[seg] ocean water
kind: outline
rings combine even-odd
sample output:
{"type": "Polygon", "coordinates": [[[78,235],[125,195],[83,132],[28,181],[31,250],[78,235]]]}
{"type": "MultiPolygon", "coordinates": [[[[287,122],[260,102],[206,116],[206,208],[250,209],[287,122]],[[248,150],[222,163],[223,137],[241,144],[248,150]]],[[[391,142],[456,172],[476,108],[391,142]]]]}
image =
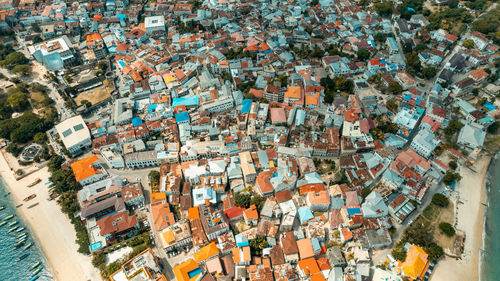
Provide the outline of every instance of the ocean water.
{"type": "Polygon", "coordinates": [[[484,234],[484,239],[481,254],[480,276],[482,281],[495,281],[500,280],[500,157],[498,153],[495,161],[494,159],[489,168],[488,175],[489,182],[487,186],[488,188],[488,206],[485,213],[484,234]]]}
{"type": "Polygon", "coordinates": [[[29,269],[40,260],[43,268],[37,275],[39,281],[54,280],[46,266],[46,261],[33,236],[27,226],[16,212],[16,208],[10,194],[9,196],[4,183],[0,176],[0,205],[6,208],[0,211],[0,223],[7,216],[14,214],[16,216],[11,219],[4,225],[0,227],[0,281],[18,281],[31,280],[33,271],[29,269]],[[28,232],[28,237],[25,245],[32,241],[32,246],[26,250],[22,248],[14,250],[13,248],[17,243],[17,236],[24,232],[28,232]],[[19,221],[16,225],[19,227],[25,227],[25,230],[18,232],[14,231],[10,233],[7,233],[10,228],[9,223],[19,221]],[[19,262],[15,260],[25,253],[29,253],[29,256],[19,262]]]}

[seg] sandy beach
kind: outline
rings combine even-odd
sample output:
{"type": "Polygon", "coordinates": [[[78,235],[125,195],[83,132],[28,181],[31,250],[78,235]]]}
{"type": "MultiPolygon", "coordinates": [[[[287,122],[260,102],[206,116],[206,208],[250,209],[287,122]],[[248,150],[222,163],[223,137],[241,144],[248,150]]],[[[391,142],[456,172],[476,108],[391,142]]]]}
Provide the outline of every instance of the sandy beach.
{"type": "Polygon", "coordinates": [[[48,187],[43,183],[47,182],[50,175],[46,167],[18,181],[16,181],[2,153],[0,153],[0,174],[12,195],[16,205],[21,204],[24,205],[16,210],[23,218],[30,228],[48,260],[48,265],[55,280],[78,280],[87,281],[102,280],[97,270],[92,266],[90,257],[77,253],[78,246],[75,242],[76,234],[73,226],[65,214],[63,214],[55,200],[48,202],[48,187]],[[39,177],[42,181],[33,187],[29,188],[26,186],[32,182],[39,177]],[[29,202],[23,202],[23,199],[32,194],[38,195],[29,202]],[[35,203],[40,204],[30,209],[26,207],[35,203]]]}
{"type": "Polygon", "coordinates": [[[483,223],[483,219],[485,208],[481,203],[485,203],[486,199],[486,174],[491,157],[483,156],[474,164],[473,168],[477,173],[466,167],[462,167],[460,171],[462,178],[457,189],[457,195],[459,203],[457,215],[458,218],[457,229],[465,232],[466,236],[462,260],[458,260],[448,257],[440,260],[437,265],[431,277],[432,281],[452,280],[471,281],[475,281],[479,280],[479,261],[480,249],[482,245],[483,223]]]}

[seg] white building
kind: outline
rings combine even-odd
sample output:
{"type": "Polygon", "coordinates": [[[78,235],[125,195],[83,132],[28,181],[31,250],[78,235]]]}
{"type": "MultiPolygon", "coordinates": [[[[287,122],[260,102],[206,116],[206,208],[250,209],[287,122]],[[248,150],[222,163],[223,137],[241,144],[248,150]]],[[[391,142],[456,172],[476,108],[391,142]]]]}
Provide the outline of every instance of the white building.
{"type": "Polygon", "coordinates": [[[65,67],[74,66],[76,62],[76,58],[74,55],[74,50],[73,45],[70,41],[67,36],[63,36],[58,38],[44,42],[28,47],[28,50],[33,57],[39,62],[44,64],[45,67],[49,70],[59,70],[65,67]]]}
{"type": "Polygon", "coordinates": [[[211,101],[208,102],[202,105],[201,108],[203,110],[210,111],[208,112],[215,113],[222,112],[227,110],[233,108],[234,102],[233,98],[230,96],[222,96],[224,97],[219,97],[218,99],[211,101]]]}
{"type": "Polygon", "coordinates": [[[152,34],[152,33],[157,31],[161,31],[165,32],[166,31],[165,20],[163,16],[151,16],[145,18],[145,25],[146,33],[148,34],[152,34]]]}
{"type": "Polygon", "coordinates": [[[112,169],[121,169],[125,168],[125,163],[123,158],[121,154],[117,149],[111,147],[108,147],[101,149],[101,155],[112,169]]]}
{"type": "Polygon", "coordinates": [[[428,158],[440,142],[439,140],[435,138],[434,134],[431,130],[427,129],[421,129],[418,133],[414,138],[410,146],[416,152],[425,158],[428,158]]]}
{"type": "Polygon", "coordinates": [[[90,133],[87,126],[82,117],[80,115],[67,119],[55,126],[61,140],[68,151],[74,156],[78,155],[84,150],[92,145],[90,133]]]}
{"type": "Polygon", "coordinates": [[[150,167],[159,165],[158,164],[157,155],[157,151],[143,151],[139,152],[135,152],[128,154],[125,155],[125,160],[127,168],[131,169],[142,168],[150,167]]]}

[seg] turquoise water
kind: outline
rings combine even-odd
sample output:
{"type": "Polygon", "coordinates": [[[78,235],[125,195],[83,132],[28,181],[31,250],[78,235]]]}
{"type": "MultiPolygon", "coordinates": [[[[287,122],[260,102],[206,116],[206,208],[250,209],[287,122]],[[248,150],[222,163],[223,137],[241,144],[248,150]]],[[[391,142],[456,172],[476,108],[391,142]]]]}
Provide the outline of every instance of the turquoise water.
{"type": "Polygon", "coordinates": [[[46,268],[46,264],[40,249],[37,246],[30,231],[27,226],[16,213],[16,209],[10,195],[8,195],[3,182],[0,177],[0,206],[5,206],[5,209],[0,211],[0,223],[6,217],[13,214],[16,216],[11,219],[4,225],[0,227],[0,281],[16,281],[31,280],[33,271],[30,271],[31,266],[40,261],[42,261],[43,270],[36,275],[40,276],[37,280],[47,281],[45,280],[53,280],[49,272],[46,268]],[[17,236],[24,232],[28,232],[28,238],[25,245],[30,242],[34,245],[26,250],[20,249],[14,250],[13,248],[17,243],[17,236]],[[10,228],[9,223],[16,221],[20,221],[17,224],[18,227],[25,227],[25,230],[18,232],[14,231],[10,233],[7,233],[10,228]],[[19,262],[15,260],[25,253],[29,253],[29,256],[19,262]]]}
{"type": "Polygon", "coordinates": [[[497,160],[492,163],[489,168],[488,204],[485,215],[484,234],[484,244],[482,248],[481,269],[481,281],[493,281],[500,280],[500,202],[500,160],[497,156],[497,160]]]}

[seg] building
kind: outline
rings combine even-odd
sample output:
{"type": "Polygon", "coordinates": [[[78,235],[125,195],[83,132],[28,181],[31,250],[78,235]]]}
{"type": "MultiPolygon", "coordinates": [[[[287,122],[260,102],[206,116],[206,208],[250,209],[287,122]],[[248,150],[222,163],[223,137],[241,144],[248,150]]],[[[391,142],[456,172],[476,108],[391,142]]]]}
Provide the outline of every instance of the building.
{"type": "Polygon", "coordinates": [[[281,238],[281,246],[283,250],[285,261],[289,263],[296,262],[299,260],[299,251],[296,239],[293,232],[289,231],[284,233],[281,238]]]}
{"type": "Polygon", "coordinates": [[[161,231],[166,228],[172,225],[174,225],[175,221],[173,213],[170,210],[170,205],[167,203],[157,203],[151,207],[151,211],[156,232],[157,231],[161,231]]]}
{"type": "Polygon", "coordinates": [[[149,248],[144,251],[123,264],[119,270],[110,275],[109,279],[112,281],[136,280],[147,281],[167,281],[166,277],[161,273],[160,265],[159,264],[151,249],[149,248]]]}
{"type": "Polygon", "coordinates": [[[28,47],[28,50],[33,57],[39,62],[44,64],[45,67],[49,70],[60,70],[65,67],[69,67],[77,65],[77,59],[75,55],[75,51],[73,45],[66,35],[61,37],[31,46],[28,47]]]}
{"type": "Polygon", "coordinates": [[[428,258],[428,254],[420,247],[415,245],[411,245],[407,252],[406,258],[404,262],[398,261],[398,267],[402,270],[402,274],[408,277],[412,280],[416,280],[420,279],[423,280],[429,266],[428,258]]]}
{"type": "Polygon", "coordinates": [[[165,32],[166,30],[165,20],[163,16],[151,16],[145,18],[144,26],[146,30],[146,33],[151,35],[152,34],[156,32],[165,32]]]}
{"type": "Polygon", "coordinates": [[[108,146],[100,149],[100,153],[101,155],[109,166],[110,168],[117,169],[121,169],[125,168],[125,163],[123,157],[121,153],[117,148],[117,146],[108,146]]]}
{"type": "Polygon", "coordinates": [[[194,259],[190,259],[186,261],[174,267],[173,266],[173,271],[177,280],[180,281],[199,281],[201,280],[203,276],[203,272],[196,261],[194,259]]]}
{"type": "Polygon", "coordinates": [[[256,171],[250,152],[246,151],[239,153],[239,154],[241,166],[241,171],[242,169],[244,179],[247,184],[251,184],[251,183],[255,182],[257,175],[256,171]]]}
{"type": "Polygon", "coordinates": [[[125,155],[125,160],[127,168],[132,169],[144,168],[149,167],[158,166],[159,164],[157,158],[157,153],[154,151],[138,151],[140,152],[136,152],[130,153],[125,155]]]}
{"type": "Polygon", "coordinates": [[[89,51],[94,55],[91,57],[97,60],[100,60],[106,57],[107,51],[106,52],[107,49],[101,36],[99,33],[95,33],[87,35],[86,41],[86,45],[89,51]]]}
{"type": "Polygon", "coordinates": [[[105,237],[107,241],[114,238],[118,238],[139,227],[136,213],[133,215],[129,215],[127,211],[124,212],[118,212],[97,220],[97,224],[100,230],[100,235],[105,237]]]}
{"type": "Polygon", "coordinates": [[[77,161],[72,164],[71,165],[76,181],[82,185],[82,186],[102,180],[108,176],[107,172],[101,167],[100,161],[96,155],[90,156],[77,161]]]}
{"type": "Polygon", "coordinates": [[[127,207],[130,207],[134,209],[137,208],[141,208],[145,206],[145,200],[143,192],[141,183],[132,183],[125,186],[121,189],[121,194],[124,201],[127,207]]]}
{"type": "Polygon", "coordinates": [[[363,217],[366,218],[370,218],[383,217],[388,215],[388,208],[384,202],[383,198],[376,191],[372,191],[365,199],[365,200],[362,205],[363,217]]]}
{"type": "Polygon", "coordinates": [[[163,247],[166,252],[171,251],[175,249],[181,249],[187,246],[191,246],[193,241],[191,235],[189,224],[187,220],[181,220],[163,230],[159,234],[160,239],[162,243],[163,247]]]}
{"type": "Polygon", "coordinates": [[[468,123],[460,130],[457,141],[458,144],[468,149],[473,149],[482,148],[487,133],[478,126],[477,125],[468,123]]]}
{"type": "Polygon", "coordinates": [[[220,235],[228,231],[229,231],[229,223],[227,219],[222,210],[215,210],[212,205],[200,205],[198,207],[199,213],[199,217],[201,221],[206,237],[210,240],[214,240],[220,235]]]}
{"type": "Polygon", "coordinates": [[[439,144],[440,140],[435,138],[434,134],[431,130],[427,129],[421,129],[414,138],[410,145],[413,150],[422,156],[426,158],[430,158],[429,157],[434,150],[439,144]]]}
{"type": "Polygon", "coordinates": [[[82,117],[80,115],[67,119],[60,123],[55,126],[55,128],[58,133],[60,139],[63,143],[67,150],[74,156],[75,156],[81,153],[92,145],[90,132],[87,126],[82,117]]]}

